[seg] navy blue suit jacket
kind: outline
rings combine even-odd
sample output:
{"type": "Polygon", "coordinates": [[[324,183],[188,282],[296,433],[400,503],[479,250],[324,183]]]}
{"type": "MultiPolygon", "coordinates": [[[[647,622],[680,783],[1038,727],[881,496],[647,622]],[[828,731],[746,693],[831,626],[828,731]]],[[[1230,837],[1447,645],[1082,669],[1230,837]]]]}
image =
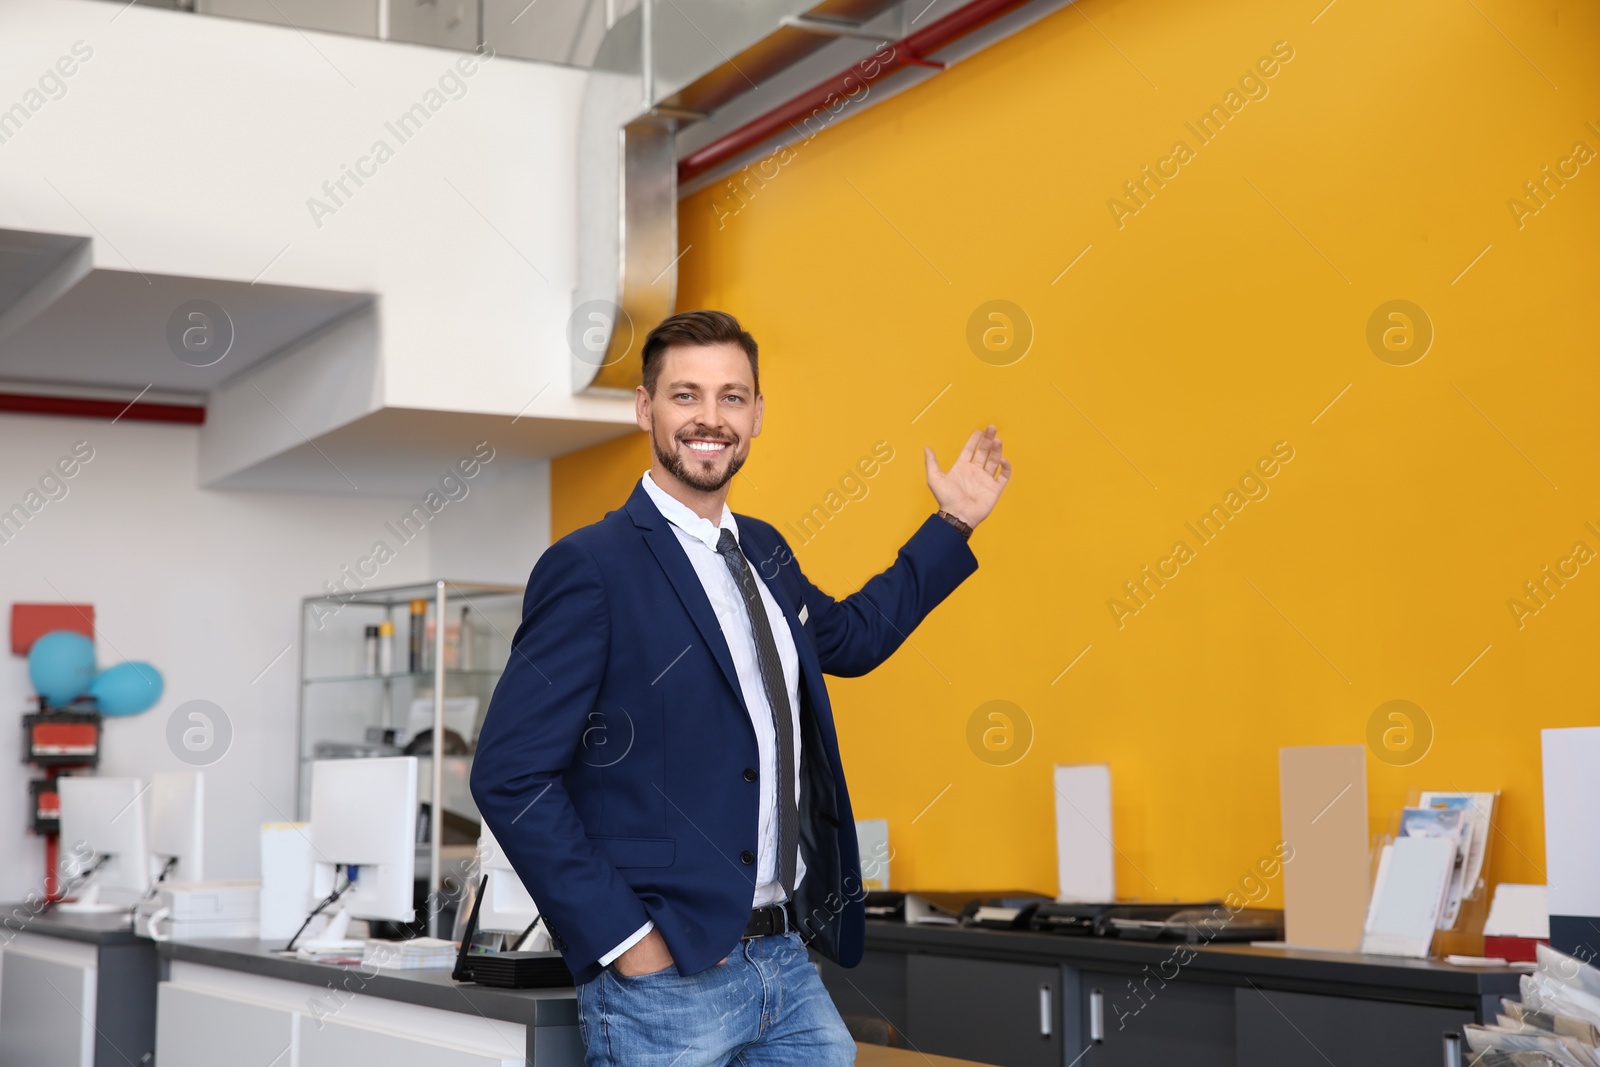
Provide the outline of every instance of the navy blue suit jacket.
{"type": "MultiPolygon", "coordinates": [[[[484,819],[535,901],[576,979],[586,981],[599,973],[598,959],[652,919],[684,976],[714,966],[735,947],[749,918],[755,881],[759,795],[757,744],[726,641],[691,561],[641,484],[622,508],[554,543],[532,569],[510,661],[490,701],[475,755],[470,787],[484,819]]],[[[902,548],[894,564],[840,602],[808,582],[781,535],[768,522],[738,514],[741,550],[784,611],[800,661],[801,848],[807,871],[794,896],[803,936],[823,955],[848,967],[860,962],[864,938],[864,897],[854,825],[824,674],[862,676],[889,657],[928,613],[978,567],[961,533],[931,515],[902,548]]]]}

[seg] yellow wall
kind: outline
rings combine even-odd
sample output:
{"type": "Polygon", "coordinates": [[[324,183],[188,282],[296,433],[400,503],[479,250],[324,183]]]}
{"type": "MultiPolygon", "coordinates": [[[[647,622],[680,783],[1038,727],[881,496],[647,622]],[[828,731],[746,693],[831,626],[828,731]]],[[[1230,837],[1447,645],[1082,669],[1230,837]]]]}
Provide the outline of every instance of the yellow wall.
{"type": "MultiPolygon", "coordinates": [[[[1277,841],[1279,746],[1364,742],[1369,716],[1389,699],[1413,700],[1434,724],[1432,750],[1409,768],[1367,759],[1375,834],[1418,787],[1504,790],[1492,879],[1543,880],[1539,728],[1595,723],[1600,566],[1588,565],[1520,628],[1507,602],[1580,541],[1600,551],[1595,401],[1600,162],[1588,162],[1534,215],[1507,206],[1547,166],[1600,147],[1600,25],[1593,5],[1434,0],[1411,4],[1305,3],[1084,0],[966,63],[807,142],[738,200],[725,184],[683,200],[680,308],[716,306],[735,312],[762,344],[767,424],[731,502],[784,528],[811,580],[841,597],[882,567],[931,507],[920,448],[931,443],[946,464],[972,427],[997,422],[1017,471],[997,513],[972,540],[982,568],[873,676],[831,683],[858,814],[889,818],[899,885],[1055,887],[1050,770],[1056,762],[1112,765],[1120,893],[1155,899],[1227,893],[1277,841]],[[1365,340],[1369,315],[1392,298],[1420,304],[1437,331],[1430,352],[1410,367],[1380,362],[1365,340]],[[965,340],[969,315],[994,298],[1023,307],[1037,334],[1025,358],[1006,367],[980,361],[965,340]],[[967,745],[968,716],[994,698],[1019,704],[1035,728],[1031,750],[1009,767],[983,763],[967,745]],[[1279,441],[1294,455],[1210,545],[1186,531],[1279,441]],[[808,543],[787,529],[883,439],[895,458],[808,543]],[[1282,40],[1294,53],[1208,145],[1186,129],[1282,40]],[[1107,603],[1182,538],[1197,552],[1139,613],[1117,622],[1107,603]],[[1183,139],[1194,155],[1137,213],[1114,213],[1107,202],[1183,139]]],[[[557,535],[618,505],[649,459],[641,434],[556,462],[557,535]]]]}

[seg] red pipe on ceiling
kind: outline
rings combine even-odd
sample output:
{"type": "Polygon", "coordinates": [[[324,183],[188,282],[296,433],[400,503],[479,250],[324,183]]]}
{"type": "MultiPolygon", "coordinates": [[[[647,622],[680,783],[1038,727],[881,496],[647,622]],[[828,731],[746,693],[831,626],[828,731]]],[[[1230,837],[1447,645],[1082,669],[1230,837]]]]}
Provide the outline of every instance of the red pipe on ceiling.
{"type": "Polygon", "coordinates": [[[924,57],[1028,1],[1026,0],[973,0],[964,7],[887,46],[892,54],[883,59],[883,47],[863,60],[683,157],[678,164],[678,180],[681,185],[768,141],[790,128],[797,130],[796,123],[827,108],[831,100],[850,97],[862,88],[908,66],[943,66],[924,57]]]}
{"type": "Polygon", "coordinates": [[[205,406],[156,403],[145,403],[33,394],[0,393],[0,412],[97,418],[199,425],[204,424],[206,411],[205,406]]]}

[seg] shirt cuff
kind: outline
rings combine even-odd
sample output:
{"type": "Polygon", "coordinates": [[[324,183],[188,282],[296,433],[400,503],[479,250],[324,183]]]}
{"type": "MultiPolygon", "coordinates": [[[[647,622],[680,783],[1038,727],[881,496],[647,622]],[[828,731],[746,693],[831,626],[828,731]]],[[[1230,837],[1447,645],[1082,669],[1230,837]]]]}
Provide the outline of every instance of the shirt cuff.
{"type": "Polygon", "coordinates": [[[606,954],[600,957],[598,961],[601,966],[608,966],[618,957],[645,937],[654,927],[653,921],[647,921],[644,925],[606,954]]]}

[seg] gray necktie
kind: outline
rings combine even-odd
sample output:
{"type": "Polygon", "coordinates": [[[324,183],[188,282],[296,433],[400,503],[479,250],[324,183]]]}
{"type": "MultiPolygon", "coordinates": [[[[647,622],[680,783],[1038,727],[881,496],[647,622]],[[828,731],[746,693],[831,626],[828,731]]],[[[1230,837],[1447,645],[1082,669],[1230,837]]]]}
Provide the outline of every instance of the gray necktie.
{"type": "Polygon", "coordinates": [[[778,651],[765,608],[756,585],[756,580],[731,530],[721,529],[717,550],[727,565],[743,598],[752,626],[763,684],[771,706],[778,757],[780,812],[778,843],[780,882],[786,895],[792,895],[795,878],[798,835],[798,815],[794,783],[793,718],[778,651]]]}

